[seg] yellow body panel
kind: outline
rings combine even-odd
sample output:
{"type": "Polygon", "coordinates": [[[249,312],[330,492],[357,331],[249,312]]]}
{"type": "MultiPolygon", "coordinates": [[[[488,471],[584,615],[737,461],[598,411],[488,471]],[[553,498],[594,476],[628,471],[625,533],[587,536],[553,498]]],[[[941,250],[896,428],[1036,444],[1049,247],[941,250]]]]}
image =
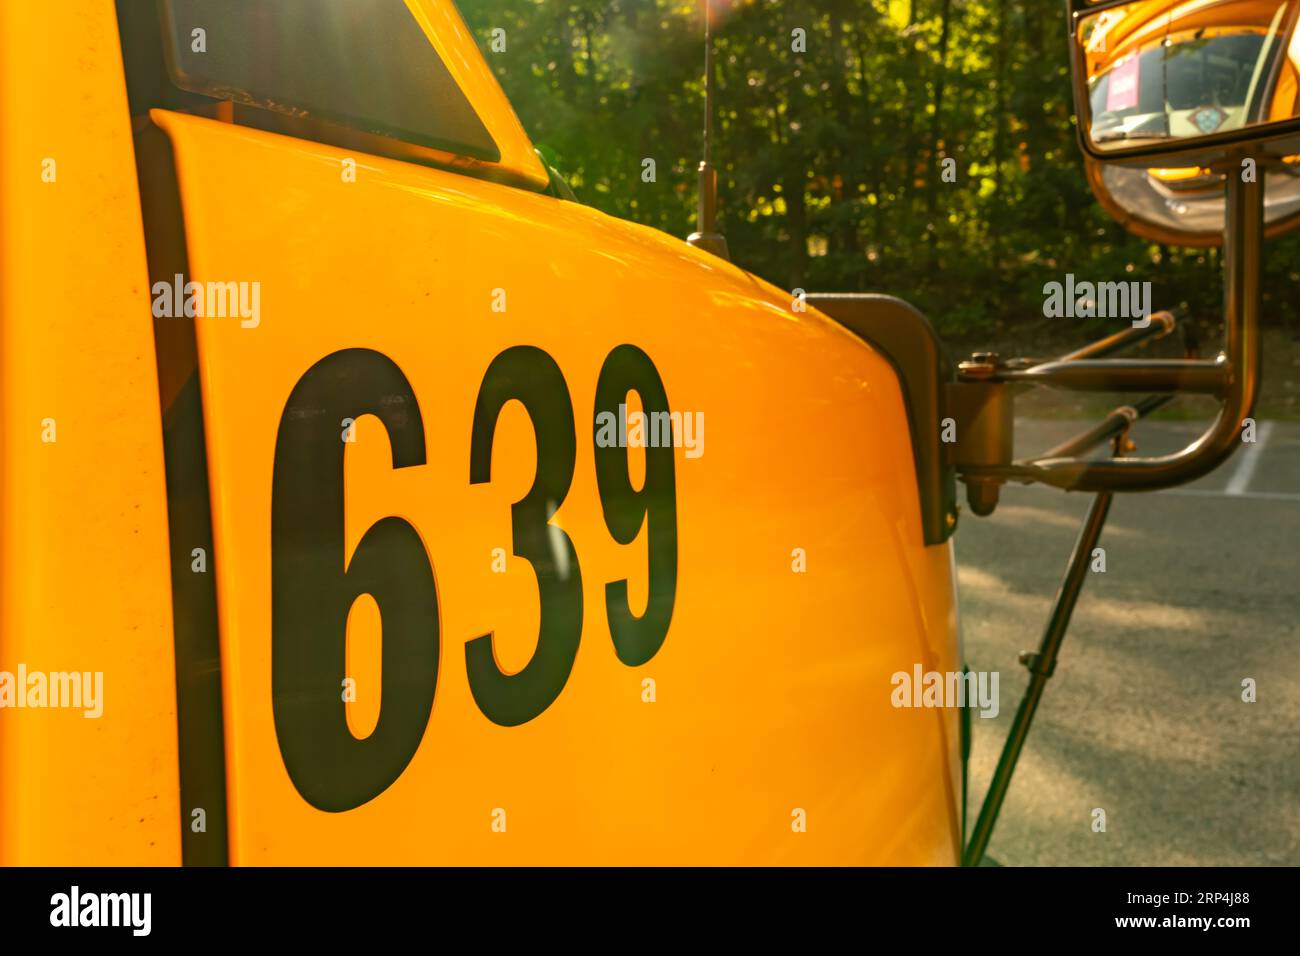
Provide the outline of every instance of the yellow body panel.
{"type": "MultiPolygon", "coordinates": [[[[154,111],[175,149],[193,280],[261,282],[261,317],[255,328],[227,318],[197,321],[216,534],[233,863],[953,863],[957,853],[952,712],[893,709],[889,676],[916,664],[959,670],[951,640],[949,552],[923,547],[905,413],[894,374],[883,360],[821,314],[793,312],[789,296],[673,239],[555,199],[379,158],[365,161],[355,183],[340,182],[338,150],[196,117],[154,111]],[[442,619],[436,700],[418,752],[391,787],[358,808],[331,814],[308,805],[286,772],[272,720],[271,475],[281,414],[299,378],[320,359],[344,347],[374,350],[396,363],[413,389],[423,420],[427,463],[395,470],[383,425],[364,417],[346,457],[346,553],[377,520],[395,514],[417,529],[433,567],[442,619]],[[511,505],[527,493],[537,460],[527,415],[508,405],[497,428],[490,483],[470,485],[470,428],[481,380],[496,354],[523,343],[545,350],[561,368],[578,422],[575,477],[554,521],[574,541],[586,608],[576,663],[559,698],[535,720],[505,728],[486,719],[469,693],[463,644],[491,631],[502,670],[520,670],[534,653],[539,624],[536,574],[517,556],[495,574],[493,549],[511,550],[511,505]],[[673,409],[705,413],[704,454],[676,453],[679,572],[672,626],[658,655],[637,669],[616,659],[604,610],[604,583],[629,578],[634,607],[645,602],[646,537],[618,546],[603,523],[594,475],[591,412],[597,375],[610,350],[632,342],[655,362],[673,409]],[[793,571],[795,548],[807,553],[807,573],[793,571]],[[791,828],[797,809],[807,812],[807,833],[791,828]],[[643,679],[654,679],[656,702],[643,701],[643,679]],[[505,312],[492,311],[496,290],[505,290],[505,312]]],[[[373,725],[379,635],[373,605],[353,612],[348,637],[358,696],[350,726],[373,725]]]]}
{"type": "Polygon", "coordinates": [[[180,860],[175,687],[162,438],[141,216],[116,27],[111,4],[4,3],[0,5],[0,672],[102,672],[103,715],[87,719],[82,709],[6,708],[0,710],[0,864],[170,864],[180,860]],[[90,37],[71,57],[70,43],[90,37]]]}

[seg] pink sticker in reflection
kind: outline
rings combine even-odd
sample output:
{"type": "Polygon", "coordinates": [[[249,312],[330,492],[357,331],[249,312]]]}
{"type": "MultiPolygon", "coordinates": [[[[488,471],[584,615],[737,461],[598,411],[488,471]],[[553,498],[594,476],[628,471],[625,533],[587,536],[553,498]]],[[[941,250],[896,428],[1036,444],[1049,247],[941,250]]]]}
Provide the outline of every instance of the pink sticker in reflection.
{"type": "Polygon", "coordinates": [[[1111,70],[1106,105],[1106,112],[1116,112],[1137,107],[1139,99],[1139,57],[1135,54],[1131,54],[1117,63],[1111,70]]]}

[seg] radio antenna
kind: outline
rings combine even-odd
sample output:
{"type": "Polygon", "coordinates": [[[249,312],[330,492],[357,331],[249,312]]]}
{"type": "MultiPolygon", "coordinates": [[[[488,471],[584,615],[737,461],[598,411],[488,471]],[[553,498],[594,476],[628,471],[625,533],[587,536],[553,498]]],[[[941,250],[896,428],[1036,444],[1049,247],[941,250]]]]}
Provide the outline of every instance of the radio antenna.
{"type": "Polygon", "coordinates": [[[698,170],[698,230],[687,238],[688,244],[724,259],[730,259],[726,240],[716,229],[717,175],[711,163],[712,153],[714,74],[711,20],[711,0],[703,0],[705,32],[705,118],[703,144],[703,158],[698,170]]]}

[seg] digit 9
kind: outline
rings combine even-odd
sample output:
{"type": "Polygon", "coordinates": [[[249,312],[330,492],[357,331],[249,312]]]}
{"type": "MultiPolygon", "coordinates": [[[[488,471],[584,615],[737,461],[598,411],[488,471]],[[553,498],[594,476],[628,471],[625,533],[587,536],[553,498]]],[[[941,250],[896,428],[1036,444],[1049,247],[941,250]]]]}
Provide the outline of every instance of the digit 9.
{"type": "Polygon", "coordinates": [[[624,343],[609,353],[601,369],[596,389],[594,422],[596,478],[604,519],[612,537],[621,544],[631,544],[646,526],[649,582],[647,605],[642,616],[634,616],[629,605],[627,579],[610,582],[605,587],[607,617],[618,660],[635,667],[652,660],[665,639],[674,609],[677,578],[677,528],[674,449],[671,439],[665,443],[651,441],[657,414],[668,417],[669,407],[664,386],[650,358],[636,346],[624,343]],[[644,481],[639,489],[631,481],[624,417],[618,413],[631,391],[638,394],[647,425],[646,432],[644,481]],[[613,414],[619,422],[619,441],[613,445],[599,441],[601,414],[613,414]]]}

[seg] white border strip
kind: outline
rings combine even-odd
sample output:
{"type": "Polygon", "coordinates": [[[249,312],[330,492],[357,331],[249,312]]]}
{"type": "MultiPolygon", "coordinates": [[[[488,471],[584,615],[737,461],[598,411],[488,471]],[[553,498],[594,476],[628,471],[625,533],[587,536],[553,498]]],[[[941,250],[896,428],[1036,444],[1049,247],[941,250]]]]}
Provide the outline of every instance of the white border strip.
{"type": "Polygon", "coordinates": [[[1255,442],[1250,444],[1240,452],[1241,456],[1237,466],[1224,490],[1225,495],[1239,496],[1245,494],[1256,469],[1263,450],[1268,441],[1273,425],[1272,421],[1260,422],[1255,442]]]}

